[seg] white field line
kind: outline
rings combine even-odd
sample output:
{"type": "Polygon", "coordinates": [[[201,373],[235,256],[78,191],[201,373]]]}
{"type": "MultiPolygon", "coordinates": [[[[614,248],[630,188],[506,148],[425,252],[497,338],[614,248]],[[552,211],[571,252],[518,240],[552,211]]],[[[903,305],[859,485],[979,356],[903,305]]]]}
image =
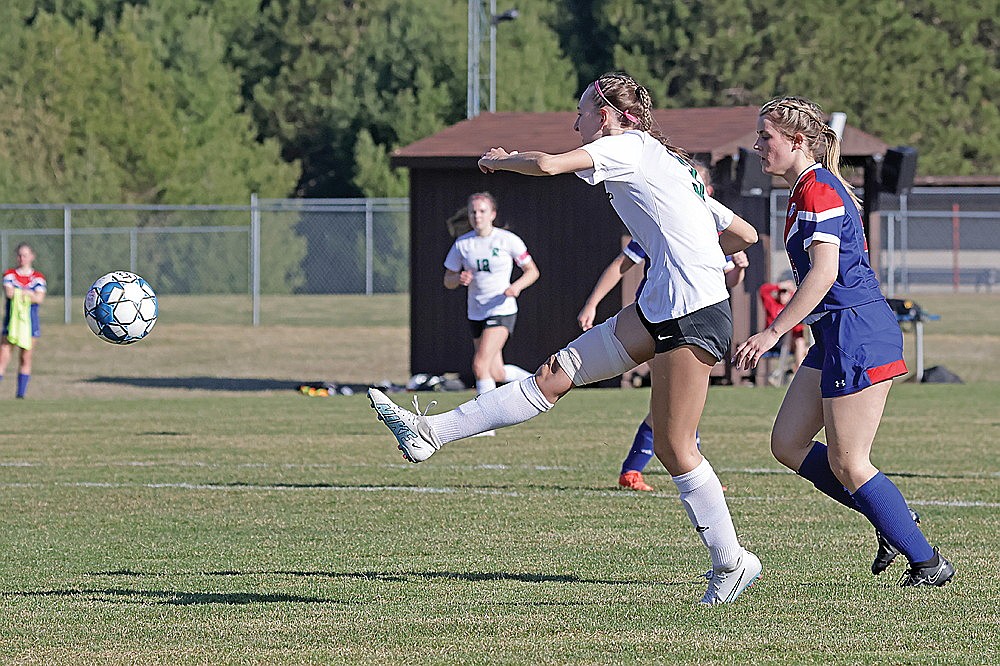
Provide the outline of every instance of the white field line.
{"type": "MultiPolygon", "coordinates": [[[[121,483],[99,482],[56,482],[52,483],[0,483],[0,488],[34,488],[57,487],[106,489],[168,489],[235,492],[266,491],[358,492],[362,493],[381,492],[482,495],[516,497],[539,495],[580,495],[623,499],[650,498],[677,499],[675,494],[654,492],[641,494],[612,490],[601,490],[533,489],[527,492],[461,487],[397,486],[386,485],[372,486],[361,485],[348,486],[317,484],[257,484],[236,482],[232,484],[201,484],[181,482],[171,483],[121,483]]],[[[1000,508],[1000,502],[965,501],[959,500],[909,500],[909,504],[917,506],[943,506],[961,508],[1000,508]]],[[[732,496],[727,499],[732,503],[749,502],[800,502],[802,497],[762,496],[732,496]]]]}
{"type": "MultiPolygon", "coordinates": [[[[64,468],[71,467],[88,467],[92,468],[115,467],[138,467],[142,468],[165,467],[220,469],[323,469],[356,468],[413,469],[414,465],[410,463],[357,463],[353,464],[289,463],[274,464],[266,463],[214,463],[199,461],[114,461],[79,464],[61,464],[48,461],[0,461],[0,468],[8,467],[15,468],[54,467],[64,468]]],[[[564,466],[483,464],[476,465],[437,465],[437,468],[463,471],[490,470],[572,471],[579,468],[564,466]]]]}
{"type": "MultiPolygon", "coordinates": [[[[414,470],[416,465],[409,463],[326,463],[218,463],[199,461],[112,461],[81,464],[64,464],[47,461],[0,461],[0,468],[37,468],[45,467],[62,468],[106,468],[110,467],[165,468],[243,469],[324,469],[371,468],[414,470]]],[[[484,464],[471,465],[436,464],[434,469],[457,471],[474,471],[478,470],[497,471],[524,471],[562,472],[587,471],[585,467],[530,465],[484,464]]],[[[734,474],[769,475],[794,474],[785,467],[715,467],[717,472],[734,474]]],[[[969,472],[952,473],[947,476],[958,479],[1000,478],[1000,471],[988,472],[969,472]]],[[[891,469],[885,473],[889,476],[922,476],[919,472],[891,469]]]]}

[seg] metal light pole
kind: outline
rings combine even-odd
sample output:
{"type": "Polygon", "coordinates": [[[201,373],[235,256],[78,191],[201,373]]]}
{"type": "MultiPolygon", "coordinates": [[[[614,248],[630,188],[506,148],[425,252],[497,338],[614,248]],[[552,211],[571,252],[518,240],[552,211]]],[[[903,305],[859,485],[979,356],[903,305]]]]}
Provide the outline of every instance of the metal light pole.
{"type": "Polygon", "coordinates": [[[518,18],[519,12],[515,9],[510,9],[498,15],[496,12],[496,0],[490,0],[490,62],[489,79],[490,83],[489,90],[489,112],[496,112],[496,30],[499,23],[507,21],[512,21],[518,18]]]}
{"type": "Polygon", "coordinates": [[[480,25],[481,7],[480,0],[468,0],[468,16],[467,87],[467,118],[472,118],[478,115],[480,106],[479,83],[480,39],[480,25]]]}
{"type": "Polygon", "coordinates": [[[481,82],[480,70],[484,23],[488,20],[489,30],[489,68],[488,72],[489,88],[488,110],[494,113],[496,109],[496,25],[502,22],[515,20],[520,15],[516,9],[510,9],[500,14],[496,14],[496,0],[489,0],[488,12],[484,7],[485,0],[468,0],[468,45],[467,118],[472,118],[480,114],[481,108],[481,82]]]}

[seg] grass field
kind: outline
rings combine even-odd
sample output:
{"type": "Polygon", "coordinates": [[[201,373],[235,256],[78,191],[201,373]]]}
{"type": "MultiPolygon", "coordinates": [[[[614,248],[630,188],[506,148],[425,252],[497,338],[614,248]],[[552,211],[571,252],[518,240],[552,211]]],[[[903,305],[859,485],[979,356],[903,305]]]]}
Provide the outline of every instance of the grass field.
{"type": "MultiPolygon", "coordinates": [[[[162,322],[149,340],[124,349],[100,343],[82,326],[47,326],[28,401],[0,400],[0,494],[4,507],[0,585],[0,663],[55,664],[295,663],[396,664],[568,664],[641,663],[988,664],[1000,662],[1000,564],[1000,384],[990,375],[1000,356],[1000,318],[994,297],[977,297],[975,310],[947,297],[917,300],[943,319],[928,325],[927,365],[944,364],[971,383],[964,385],[897,385],[876,444],[875,460],[922,515],[925,532],[959,567],[956,580],[941,590],[896,588],[901,562],[876,579],[868,571],[875,541],[868,524],[780,468],[767,451],[767,433],[782,394],[779,389],[713,388],[702,428],[704,449],[724,482],[739,533],[764,561],[765,577],[731,607],[699,608],[708,559],[663,470],[648,475],[657,492],[641,495],[614,490],[618,465],[649,397],[643,389],[574,391],[552,413],[485,439],[454,443],[419,467],[404,463],[362,397],[304,398],[291,389],[298,380],[405,380],[407,345],[404,304],[391,298],[333,303],[344,316],[309,327],[207,327],[162,322]]],[[[469,394],[432,394],[448,409],[469,394]]]]}

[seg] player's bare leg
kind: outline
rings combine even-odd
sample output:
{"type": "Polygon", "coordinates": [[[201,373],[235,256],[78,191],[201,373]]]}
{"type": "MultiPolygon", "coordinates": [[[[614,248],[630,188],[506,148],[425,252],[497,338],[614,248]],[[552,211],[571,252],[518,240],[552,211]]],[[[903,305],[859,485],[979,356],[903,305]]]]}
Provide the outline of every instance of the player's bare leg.
{"type": "Polygon", "coordinates": [[[824,415],[820,389],[820,370],[808,367],[799,367],[794,376],[786,392],[773,426],[771,436],[771,452],[778,461],[793,471],[798,471],[814,444],[814,439],[823,426],[824,415]]]}
{"type": "Polygon", "coordinates": [[[758,557],[740,545],[719,479],[711,466],[698,449],[696,434],[707,397],[710,374],[718,359],[701,347],[687,345],[657,355],[650,362],[652,389],[650,407],[653,423],[654,450],[658,458],[671,475],[690,520],[709,552],[712,562],[709,584],[701,602],[710,605],[732,602],[761,576],[762,566],[758,557]]]}

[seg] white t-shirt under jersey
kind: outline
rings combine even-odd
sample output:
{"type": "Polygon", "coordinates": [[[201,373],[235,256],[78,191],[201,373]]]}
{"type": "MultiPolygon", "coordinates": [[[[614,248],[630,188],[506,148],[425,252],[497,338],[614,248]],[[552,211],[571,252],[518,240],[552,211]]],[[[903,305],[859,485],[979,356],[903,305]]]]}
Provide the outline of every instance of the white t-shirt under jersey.
{"type": "Polygon", "coordinates": [[[602,137],[581,147],[591,155],[595,166],[576,174],[592,186],[603,182],[615,209],[633,237],[645,251],[650,261],[646,283],[638,302],[643,315],[653,323],[677,318],[728,299],[723,270],[726,262],[717,234],[732,222],[732,212],[704,195],[704,185],[694,169],[668,150],[655,138],[643,131],[629,130],[622,134],[602,137]]]}
{"type": "Polygon", "coordinates": [[[507,230],[494,228],[489,235],[480,237],[474,230],[457,238],[443,263],[446,269],[457,272],[468,270],[473,273],[473,279],[468,288],[468,319],[476,321],[484,320],[489,317],[514,314],[518,311],[516,298],[504,296],[504,291],[510,286],[513,267],[515,263],[521,268],[532,261],[524,242],[515,234],[507,230]]]}

